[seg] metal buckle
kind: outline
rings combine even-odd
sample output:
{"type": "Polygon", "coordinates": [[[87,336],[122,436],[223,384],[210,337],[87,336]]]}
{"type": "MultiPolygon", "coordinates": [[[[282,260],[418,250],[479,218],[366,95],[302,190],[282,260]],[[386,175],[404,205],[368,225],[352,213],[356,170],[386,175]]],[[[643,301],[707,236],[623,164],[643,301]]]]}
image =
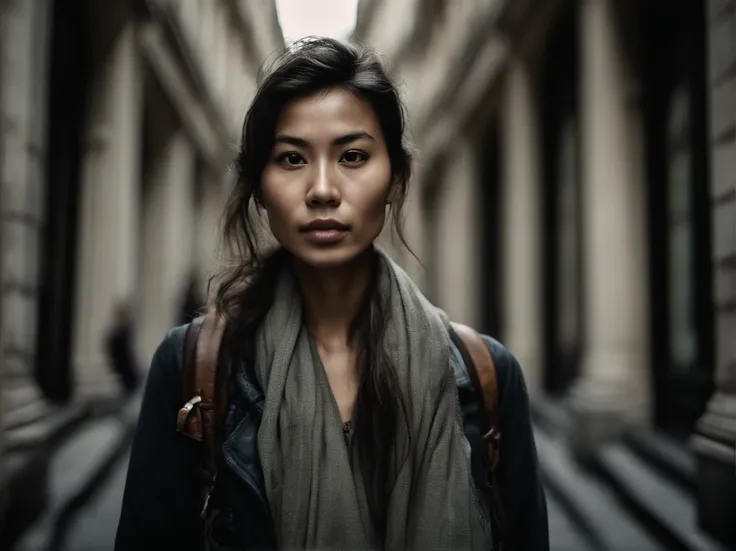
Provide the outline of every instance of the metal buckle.
{"type": "Polygon", "coordinates": [[[483,434],[483,439],[486,441],[490,441],[492,440],[495,444],[496,443],[500,440],[501,434],[499,430],[494,426],[484,435],[483,434]]]}
{"type": "Polygon", "coordinates": [[[208,491],[210,492],[207,492],[202,510],[200,514],[200,519],[205,519],[207,515],[208,510],[211,496],[212,495],[212,491],[208,491]]]}
{"type": "Polygon", "coordinates": [[[208,485],[203,507],[200,514],[201,519],[206,519],[209,508],[210,502],[211,497],[214,491],[217,478],[217,474],[215,473],[208,485]]]}
{"type": "Polygon", "coordinates": [[[200,395],[196,395],[185,404],[179,411],[177,415],[177,431],[181,432],[185,430],[187,420],[190,414],[196,405],[202,401],[202,397],[200,395]]]}

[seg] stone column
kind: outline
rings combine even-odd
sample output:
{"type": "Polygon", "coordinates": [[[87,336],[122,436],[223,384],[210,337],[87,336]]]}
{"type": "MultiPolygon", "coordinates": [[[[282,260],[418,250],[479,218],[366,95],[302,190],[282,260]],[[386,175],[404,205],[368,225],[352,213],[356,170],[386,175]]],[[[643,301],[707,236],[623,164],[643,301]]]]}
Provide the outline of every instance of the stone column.
{"type": "Polygon", "coordinates": [[[736,17],[734,0],[722,1],[710,0],[708,9],[710,115],[711,181],[713,244],[714,298],[716,390],[697,426],[690,445],[697,458],[696,490],[700,526],[725,543],[736,546],[736,528],[733,522],[733,512],[736,508],[736,185],[733,168],[736,157],[736,111],[734,107],[736,94],[736,76],[731,69],[736,61],[736,17]]]}
{"type": "MultiPolygon", "coordinates": [[[[420,186],[410,187],[410,191],[403,207],[404,227],[404,233],[409,246],[416,256],[423,262],[427,262],[429,258],[428,228],[424,222],[431,214],[425,212],[425,206],[421,196],[423,191],[420,186]]],[[[397,253],[403,268],[422,291],[427,293],[427,276],[426,269],[400,242],[397,236],[392,235],[390,242],[397,253]]],[[[389,217],[385,226],[393,231],[393,224],[389,217]]],[[[414,181],[420,182],[419,173],[414,181]]]]}
{"type": "Polygon", "coordinates": [[[179,11],[180,22],[183,26],[186,34],[193,43],[197,41],[196,35],[199,29],[198,23],[200,20],[200,16],[199,18],[201,0],[193,0],[189,2],[172,2],[172,9],[179,11]]]}
{"type": "Polygon", "coordinates": [[[616,28],[612,12],[614,0],[582,0],[581,5],[581,29],[582,171],[585,352],[581,364],[581,373],[571,392],[571,400],[578,422],[573,444],[583,459],[598,442],[616,434],[625,422],[646,420],[650,395],[649,372],[649,326],[648,317],[645,215],[641,133],[638,107],[632,99],[632,85],[624,65],[621,44],[623,38],[616,28]]]}
{"type": "Polygon", "coordinates": [[[78,270],[77,304],[75,316],[74,364],[81,396],[109,396],[117,391],[117,384],[104,353],[103,339],[112,317],[114,306],[121,301],[130,301],[134,292],[138,243],[137,228],[140,173],[140,147],[142,135],[141,73],[137,52],[135,30],[132,22],[127,22],[119,31],[107,57],[97,65],[92,86],[86,133],[86,146],[82,185],[78,270]]]}
{"type": "Polygon", "coordinates": [[[233,40],[237,41],[236,37],[232,36],[229,14],[227,13],[229,9],[223,2],[215,5],[215,27],[216,31],[213,40],[211,55],[213,85],[213,90],[216,100],[224,106],[227,97],[226,88],[229,75],[227,54],[228,50],[228,43],[233,40]]]}
{"type": "Polygon", "coordinates": [[[540,181],[540,148],[538,132],[539,123],[533,88],[528,68],[522,60],[512,59],[506,77],[506,90],[501,110],[502,118],[502,203],[501,214],[502,218],[503,258],[501,263],[504,286],[502,312],[502,340],[517,357],[523,369],[530,393],[535,394],[540,390],[542,379],[540,360],[542,344],[541,330],[543,313],[540,276],[541,272],[540,181]]]}
{"type": "Polygon", "coordinates": [[[472,143],[467,140],[458,141],[455,149],[449,156],[450,161],[441,184],[433,215],[436,229],[433,233],[437,241],[428,245],[434,249],[435,254],[431,255],[432,263],[429,267],[433,272],[437,305],[446,310],[452,320],[477,327],[480,320],[481,289],[480,284],[481,258],[482,250],[480,240],[480,218],[483,206],[479,200],[479,176],[477,170],[477,160],[472,143]]]}
{"type": "Polygon", "coordinates": [[[31,0],[23,2],[8,2],[2,8],[0,57],[0,127],[2,147],[0,151],[0,176],[2,187],[2,202],[0,206],[2,283],[2,343],[0,383],[0,398],[6,423],[26,422],[45,408],[34,374],[34,359],[36,346],[39,250],[44,213],[46,137],[46,102],[50,5],[40,0],[31,0]]]}
{"type": "Polygon", "coordinates": [[[178,322],[181,304],[190,273],[195,245],[194,181],[196,156],[186,136],[179,130],[175,130],[168,138],[148,172],[145,183],[142,226],[143,236],[141,254],[139,337],[141,360],[147,365],[156,349],[168,330],[178,322]]]}
{"type": "Polygon", "coordinates": [[[215,28],[216,22],[216,11],[218,7],[216,3],[208,2],[200,2],[199,18],[197,19],[198,31],[197,35],[198,39],[196,45],[198,58],[203,65],[206,73],[211,78],[213,74],[212,58],[214,39],[217,29],[215,28]]]}
{"type": "Polygon", "coordinates": [[[208,280],[220,267],[217,253],[221,240],[220,218],[224,207],[224,199],[223,188],[221,184],[222,176],[214,175],[209,170],[203,170],[201,177],[201,199],[197,206],[196,223],[197,233],[196,239],[197,247],[195,253],[196,269],[201,285],[200,290],[202,297],[205,297],[208,280]]]}

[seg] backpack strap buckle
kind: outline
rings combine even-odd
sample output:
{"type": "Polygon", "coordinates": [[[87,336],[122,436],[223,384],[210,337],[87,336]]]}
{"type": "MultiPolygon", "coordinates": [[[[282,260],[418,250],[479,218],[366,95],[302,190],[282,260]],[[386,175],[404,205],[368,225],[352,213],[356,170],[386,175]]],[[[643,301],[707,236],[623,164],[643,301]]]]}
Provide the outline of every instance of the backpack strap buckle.
{"type": "Polygon", "coordinates": [[[496,426],[492,426],[489,431],[484,434],[483,437],[484,440],[490,443],[491,441],[496,443],[500,441],[501,434],[499,430],[498,430],[496,426]]]}
{"type": "Polygon", "coordinates": [[[495,425],[494,425],[482,437],[484,441],[488,442],[489,446],[489,453],[490,469],[491,473],[495,473],[499,462],[500,456],[499,452],[500,446],[501,433],[495,425]]]}
{"type": "Polygon", "coordinates": [[[213,492],[214,486],[214,478],[212,484],[207,487],[205,491],[203,507],[200,513],[200,517],[202,520],[206,519],[210,504],[210,500],[213,492]]]}
{"type": "MultiPolygon", "coordinates": [[[[177,432],[181,433],[187,436],[194,437],[194,436],[188,428],[188,422],[191,414],[197,405],[201,403],[202,399],[201,395],[196,395],[185,403],[179,410],[177,416],[177,432]]],[[[193,438],[197,440],[201,440],[201,438],[193,438]]]]}

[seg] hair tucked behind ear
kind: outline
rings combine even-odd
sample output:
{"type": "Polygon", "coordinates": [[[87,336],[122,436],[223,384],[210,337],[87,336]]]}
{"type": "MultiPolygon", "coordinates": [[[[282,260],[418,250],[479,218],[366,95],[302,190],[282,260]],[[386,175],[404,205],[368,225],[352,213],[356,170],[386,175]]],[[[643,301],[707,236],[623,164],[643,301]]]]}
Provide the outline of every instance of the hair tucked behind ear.
{"type": "MultiPolygon", "coordinates": [[[[411,158],[404,144],[405,113],[396,88],[388,77],[376,53],[366,48],[326,38],[309,38],[291,45],[280,54],[260,85],[245,118],[239,153],[235,163],[237,179],[225,208],[223,239],[229,256],[238,260],[212,279],[216,288],[215,307],[228,321],[226,344],[234,352],[242,342],[252,343],[252,336],[273,302],[275,275],[288,254],[283,250],[265,250],[259,242],[257,225],[260,220],[261,175],[272,150],[276,124],[283,108],[291,101],[331,87],[339,86],[357,95],[371,105],[384,134],[394,180],[398,186],[391,207],[392,222],[401,242],[406,245],[400,221],[402,207],[407,195],[411,158]]],[[[388,312],[375,287],[371,285],[351,329],[351,336],[360,348],[360,382],[354,419],[355,433],[355,452],[361,455],[371,510],[380,535],[385,525],[384,513],[390,483],[385,476],[396,436],[396,419],[403,419],[403,401],[396,370],[384,348],[383,340],[388,312]]],[[[245,353],[252,358],[252,350],[245,353]]]]}

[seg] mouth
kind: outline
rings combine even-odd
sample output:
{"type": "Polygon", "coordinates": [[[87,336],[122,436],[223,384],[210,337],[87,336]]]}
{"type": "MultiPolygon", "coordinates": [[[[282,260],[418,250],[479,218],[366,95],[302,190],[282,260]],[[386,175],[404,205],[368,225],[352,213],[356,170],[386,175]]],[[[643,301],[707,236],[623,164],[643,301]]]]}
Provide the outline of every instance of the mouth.
{"type": "Polygon", "coordinates": [[[329,245],[337,243],[343,239],[350,229],[348,225],[342,223],[334,219],[319,219],[313,221],[306,225],[301,227],[300,231],[305,235],[308,240],[317,245],[329,245]]]}
{"type": "Polygon", "coordinates": [[[316,219],[305,225],[300,228],[300,231],[304,232],[325,231],[336,231],[345,232],[351,228],[347,225],[342,223],[335,219],[316,219]]]}

